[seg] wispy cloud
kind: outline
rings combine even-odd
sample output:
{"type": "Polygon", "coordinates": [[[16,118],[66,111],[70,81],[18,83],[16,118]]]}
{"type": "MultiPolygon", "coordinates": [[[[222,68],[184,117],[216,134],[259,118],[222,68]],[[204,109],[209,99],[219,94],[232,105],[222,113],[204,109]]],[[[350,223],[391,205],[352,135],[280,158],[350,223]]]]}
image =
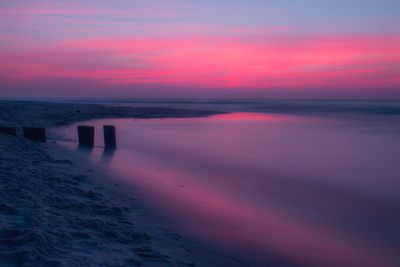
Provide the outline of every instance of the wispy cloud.
{"type": "MultiPolygon", "coordinates": [[[[338,33],[303,30],[301,24],[251,23],[238,17],[236,21],[228,22],[225,13],[216,14],[224,5],[209,3],[202,8],[193,1],[172,0],[168,1],[76,1],[14,1],[9,4],[0,3],[0,85],[35,83],[60,80],[90,81],[102,86],[112,88],[150,85],[186,88],[218,88],[268,90],[279,88],[291,88],[295,90],[310,88],[395,88],[400,86],[400,35],[392,34],[338,33]]],[[[240,6],[225,11],[239,10],[240,6]]]]}
{"type": "Polygon", "coordinates": [[[270,35],[256,41],[238,36],[234,37],[198,36],[175,38],[85,38],[63,40],[53,46],[44,48],[45,53],[27,54],[1,55],[0,68],[14,73],[12,77],[17,83],[19,79],[54,78],[84,78],[118,84],[150,83],[200,87],[242,87],[265,88],[283,87],[292,88],[315,87],[326,87],[395,86],[399,79],[400,53],[400,36],[372,36],[298,37],[270,35]]]}

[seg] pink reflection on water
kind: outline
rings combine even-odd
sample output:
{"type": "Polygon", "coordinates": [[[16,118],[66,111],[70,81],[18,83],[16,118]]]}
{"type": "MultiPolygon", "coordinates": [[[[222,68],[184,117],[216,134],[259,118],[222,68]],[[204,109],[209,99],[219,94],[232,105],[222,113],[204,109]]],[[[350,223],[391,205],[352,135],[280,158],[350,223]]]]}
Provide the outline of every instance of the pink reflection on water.
{"type": "Polygon", "coordinates": [[[242,112],[236,112],[234,113],[222,114],[209,117],[208,120],[212,120],[219,121],[223,120],[226,121],[271,121],[288,120],[288,118],[284,116],[271,114],[256,113],[242,112]]]}
{"type": "Polygon", "coordinates": [[[128,182],[134,181],[136,186],[140,186],[164,201],[160,206],[180,219],[188,221],[182,225],[196,237],[202,237],[224,246],[236,249],[241,249],[241,253],[252,255],[256,262],[268,262],[268,256],[263,258],[264,253],[275,255],[305,266],[321,266],[344,267],[362,266],[367,267],[388,266],[396,266],[395,259],[396,252],[388,250],[377,251],[375,247],[364,240],[354,240],[349,236],[345,236],[326,229],[322,226],[315,225],[283,213],[271,207],[264,206],[262,209],[248,203],[239,198],[235,198],[213,188],[208,187],[200,182],[192,183],[189,189],[173,185],[179,184],[182,180],[181,174],[176,172],[163,169],[162,172],[124,168],[129,163],[118,160],[119,164],[115,166],[114,172],[119,170],[119,174],[128,182]],[[145,180],[150,177],[155,180],[159,178],[161,182],[150,182],[145,180]],[[393,260],[387,254],[392,254],[393,260]]]}
{"type": "MultiPolygon", "coordinates": [[[[91,156],[101,164],[108,164],[109,171],[112,176],[140,189],[136,193],[167,216],[177,219],[179,228],[194,236],[253,258],[256,263],[268,263],[271,256],[291,263],[295,266],[344,267],[362,267],[398,266],[397,247],[378,243],[367,235],[351,233],[312,216],[323,217],[329,213],[337,214],[344,217],[353,212],[361,218],[370,213],[356,210],[370,208],[372,214],[382,206],[386,208],[384,200],[376,204],[374,197],[368,198],[349,196],[345,192],[323,189],[332,185],[331,181],[348,183],[347,179],[338,176],[342,169],[357,181],[351,186],[359,186],[368,171],[375,171],[364,162],[383,164],[374,154],[378,153],[382,138],[376,134],[364,136],[347,132],[336,134],[335,123],[318,118],[244,113],[216,115],[210,118],[139,121],[127,120],[108,120],[89,122],[100,130],[102,124],[116,124],[118,131],[119,148],[113,155],[101,154],[97,148],[91,156]],[[291,169],[296,173],[300,170],[306,170],[309,174],[319,176],[323,174],[325,179],[315,180],[326,184],[320,189],[307,180],[291,180],[279,173],[276,178],[270,168],[276,166],[283,174],[291,169]],[[348,172],[341,164],[341,155],[346,156],[342,162],[353,161],[348,172]],[[362,157],[358,159],[358,154],[353,155],[355,148],[359,149],[362,157]],[[303,208],[306,212],[297,214],[296,207],[303,208]],[[305,202],[307,207],[298,206],[296,202],[305,202]],[[314,213],[308,217],[307,212],[314,209],[314,213]],[[321,206],[324,212],[318,213],[321,206]],[[331,205],[332,198],[335,204],[331,205]]],[[[392,165],[381,165],[381,175],[386,169],[397,170],[392,165]]],[[[389,146],[395,145],[394,139],[388,138],[389,146]]],[[[354,223],[354,218],[347,218],[347,222],[354,223]]],[[[97,140],[101,139],[101,133],[97,133],[97,140]]],[[[382,151],[389,152],[385,145],[382,151]]],[[[362,221],[356,223],[362,225],[362,221]]]]}

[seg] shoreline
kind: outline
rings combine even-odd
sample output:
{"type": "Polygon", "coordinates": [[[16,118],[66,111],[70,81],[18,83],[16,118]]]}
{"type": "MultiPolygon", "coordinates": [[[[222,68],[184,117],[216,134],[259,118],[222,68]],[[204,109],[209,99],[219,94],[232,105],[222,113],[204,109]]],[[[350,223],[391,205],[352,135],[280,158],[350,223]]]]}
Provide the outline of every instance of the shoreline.
{"type": "MultiPolygon", "coordinates": [[[[50,143],[40,144],[22,138],[0,134],[0,166],[2,170],[0,177],[0,262],[6,266],[195,266],[240,266],[238,261],[210,248],[205,248],[195,241],[190,240],[171,231],[164,227],[162,218],[156,218],[137,199],[119,193],[111,184],[103,174],[92,170],[85,160],[74,158],[72,154],[50,143]]],[[[86,120],[104,118],[148,118],[199,117],[212,115],[218,112],[157,108],[104,107],[100,105],[72,104],[59,104],[40,102],[8,101],[0,101],[0,124],[7,126],[38,126],[55,127],[86,120]]]]}
{"type": "Polygon", "coordinates": [[[161,118],[183,118],[204,117],[219,114],[223,114],[227,112],[215,111],[199,110],[153,107],[146,107],[106,106],[98,104],[81,104],[59,103],[28,101],[16,101],[0,100],[0,124],[9,124],[6,126],[21,126],[25,123],[25,126],[36,126],[47,127],[64,126],[75,122],[84,121],[95,119],[122,118],[138,118],[142,119],[161,118]]]}

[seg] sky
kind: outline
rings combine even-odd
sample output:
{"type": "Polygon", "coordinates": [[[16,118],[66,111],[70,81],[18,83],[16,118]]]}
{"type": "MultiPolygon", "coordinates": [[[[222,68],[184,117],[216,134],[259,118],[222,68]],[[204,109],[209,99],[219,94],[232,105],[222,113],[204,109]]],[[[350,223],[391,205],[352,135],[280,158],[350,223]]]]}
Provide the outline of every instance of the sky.
{"type": "Polygon", "coordinates": [[[400,0],[261,0],[101,0],[44,0],[1,0],[0,5],[0,97],[66,97],[205,98],[351,98],[400,99],[400,0]]]}

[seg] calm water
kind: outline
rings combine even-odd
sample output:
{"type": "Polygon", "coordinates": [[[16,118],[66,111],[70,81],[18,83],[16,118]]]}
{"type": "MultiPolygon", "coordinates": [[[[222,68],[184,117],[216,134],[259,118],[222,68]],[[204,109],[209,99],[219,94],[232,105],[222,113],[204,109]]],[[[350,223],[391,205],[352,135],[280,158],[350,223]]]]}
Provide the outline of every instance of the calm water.
{"type": "MultiPolygon", "coordinates": [[[[212,116],[208,118],[136,120],[129,119],[98,120],[79,124],[96,125],[98,146],[90,153],[79,151],[91,158],[94,163],[105,165],[112,177],[134,187],[135,196],[144,200],[160,215],[173,219],[177,230],[195,238],[200,239],[256,266],[304,266],[339,267],[400,266],[400,154],[400,119],[396,116],[377,115],[345,116],[289,115],[237,112],[232,114],[212,116]],[[113,153],[103,153],[101,127],[104,123],[116,125],[118,134],[118,149],[113,153]]],[[[68,148],[76,149],[76,125],[52,132],[55,138],[68,148]]]]}

